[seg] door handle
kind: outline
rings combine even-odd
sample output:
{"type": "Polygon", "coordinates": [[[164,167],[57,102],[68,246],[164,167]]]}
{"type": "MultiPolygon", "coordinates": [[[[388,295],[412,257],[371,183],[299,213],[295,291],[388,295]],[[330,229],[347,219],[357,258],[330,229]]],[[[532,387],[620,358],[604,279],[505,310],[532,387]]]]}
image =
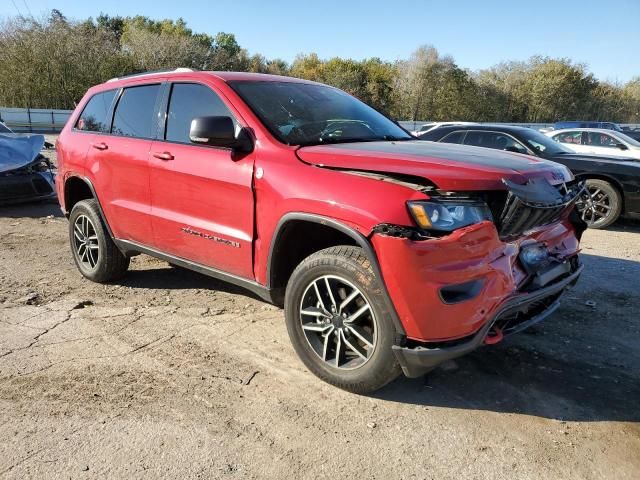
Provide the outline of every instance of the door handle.
{"type": "Polygon", "coordinates": [[[152,153],[153,157],[166,161],[173,160],[174,156],[169,152],[164,151],[166,152],[156,152],[152,153]]]}
{"type": "Polygon", "coordinates": [[[92,147],[99,150],[104,150],[108,149],[108,145],[105,143],[103,142],[100,142],[92,144],[92,147]]]}

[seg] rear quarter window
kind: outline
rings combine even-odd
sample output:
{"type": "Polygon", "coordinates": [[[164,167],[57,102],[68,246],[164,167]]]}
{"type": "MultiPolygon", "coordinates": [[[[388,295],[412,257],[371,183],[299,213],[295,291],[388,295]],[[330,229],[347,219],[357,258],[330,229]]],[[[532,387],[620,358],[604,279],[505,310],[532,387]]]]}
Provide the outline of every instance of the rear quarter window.
{"type": "Polygon", "coordinates": [[[77,130],[98,132],[109,132],[110,120],[108,116],[111,106],[117,90],[108,91],[95,94],[87,103],[77,121],[75,127],[77,130]]]}

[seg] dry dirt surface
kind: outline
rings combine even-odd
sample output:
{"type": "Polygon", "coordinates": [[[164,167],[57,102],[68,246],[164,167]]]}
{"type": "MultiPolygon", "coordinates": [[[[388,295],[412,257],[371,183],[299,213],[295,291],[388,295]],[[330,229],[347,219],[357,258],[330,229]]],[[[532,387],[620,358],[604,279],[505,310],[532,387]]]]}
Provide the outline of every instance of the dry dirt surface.
{"type": "Polygon", "coordinates": [[[135,257],[126,279],[103,286],[84,280],[73,265],[67,241],[67,222],[53,203],[0,208],[0,478],[226,478],[299,479],[334,478],[479,479],[626,479],[640,479],[640,300],[640,224],[624,222],[606,231],[586,231],[583,244],[586,270],[577,287],[565,296],[562,307],[542,324],[494,347],[485,347],[418,380],[399,379],[373,396],[356,396],[326,385],[306,371],[289,344],[281,310],[262,302],[242,290],[145,256],[135,257]]]}

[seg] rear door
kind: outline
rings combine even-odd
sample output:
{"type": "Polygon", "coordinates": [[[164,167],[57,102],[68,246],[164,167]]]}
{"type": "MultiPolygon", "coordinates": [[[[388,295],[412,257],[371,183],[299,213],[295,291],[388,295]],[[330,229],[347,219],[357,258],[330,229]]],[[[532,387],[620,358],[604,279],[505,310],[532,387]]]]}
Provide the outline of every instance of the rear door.
{"type": "Polygon", "coordinates": [[[625,157],[625,151],[620,149],[617,145],[620,142],[612,136],[608,134],[597,132],[585,132],[584,143],[585,141],[585,152],[595,154],[610,156],[616,156],[625,157]]]}
{"type": "Polygon", "coordinates": [[[573,131],[568,131],[557,134],[551,137],[556,141],[564,145],[569,148],[573,151],[579,153],[588,153],[588,148],[584,145],[583,136],[583,132],[578,130],[573,131]]]}
{"type": "Polygon", "coordinates": [[[153,242],[150,213],[149,172],[149,152],[151,145],[151,139],[157,131],[157,120],[156,109],[161,83],[123,88],[117,99],[109,136],[102,135],[94,141],[89,149],[87,167],[90,171],[103,209],[115,237],[147,245],[153,242]]]}
{"type": "Polygon", "coordinates": [[[253,278],[252,255],[254,228],[254,199],[252,187],[254,154],[235,157],[230,149],[191,144],[189,137],[189,130],[192,119],[199,116],[231,116],[238,126],[238,122],[220,95],[209,86],[199,83],[177,82],[169,85],[165,131],[152,143],[150,161],[151,168],[150,181],[153,227],[156,247],[166,253],[246,278],[253,278]]]}

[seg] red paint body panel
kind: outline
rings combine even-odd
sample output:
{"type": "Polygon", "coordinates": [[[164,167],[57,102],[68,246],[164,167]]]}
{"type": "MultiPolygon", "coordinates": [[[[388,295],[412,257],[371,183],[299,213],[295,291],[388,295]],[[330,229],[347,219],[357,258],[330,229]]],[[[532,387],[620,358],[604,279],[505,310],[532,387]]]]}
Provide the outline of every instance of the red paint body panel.
{"type": "Polygon", "coordinates": [[[515,293],[526,277],[526,273],[518,266],[517,258],[521,243],[544,242],[550,250],[561,258],[568,258],[578,253],[578,246],[573,227],[566,220],[509,243],[504,243],[499,239],[494,225],[488,221],[459,230],[443,238],[421,241],[415,241],[373,234],[372,241],[378,256],[386,285],[409,338],[425,341],[449,340],[467,336],[479,330],[493,315],[507,298],[515,293]],[[439,298],[439,291],[442,286],[462,283],[480,278],[484,283],[481,293],[473,299],[456,304],[447,305],[439,298]]]}
{"type": "Polygon", "coordinates": [[[540,229],[508,244],[499,240],[494,224],[487,222],[459,230],[439,239],[414,241],[371,233],[373,228],[380,223],[414,226],[405,204],[409,200],[429,198],[425,194],[403,185],[356,175],[341,170],[360,170],[394,173],[422,178],[443,190],[504,190],[503,177],[523,184],[528,178],[544,177],[556,184],[573,178],[564,166],[521,155],[452,145],[408,142],[401,143],[335,145],[297,148],[278,142],[228,84],[228,80],[295,81],[303,80],[243,73],[184,72],[169,74],[148,75],[109,82],[89,89],[60,135],[57,146],[60,161],[57,188],[61,205],[65,210],[64,184],[70,176],[85,177],[93,183],[107,220],[116,238],[132,241],[266,285],[270,251],[280,219],[289,212],[318,214],[338,221],[369,238],[377,256],[389,294],[409,338],[430,341],[459,338],[477,331],[526,278],[515,259],[523,242],[542,241],[562,256],[574,256],[579,248],[574,229],[567,220],[540,229]],[[100,91],[162,81],[197,82],[212,88],[228,106],[240,125],[250,130],[255,146],[252,154],[232,158],[229,150],[74,131],[73,126],[89,98],[100,91]],[[442,285],[465,282],[476,277],[484,280],[483,291],[476,298],[456,305],[445,305],[437,294],[442,285]],[[168,152],[173,159],[161,161],[152,154],[168,152]],[[109,148],[99,151],[90,145],[103,141],[109,148]],[[482,161],[497,155],[502,157],[489,164],[482,161]]]}
{"type": "Polygon", "coordinates": [[[253,167],[253,155],[249,155],[238,161],[232,161],[230,150],[199,146],[194,146],[158,141],[154,141],[151,147],[152,153],[169,153],[173,158],[169,160],[162,160],[150,155],[150,176],[151,210],[154,246],[161,251],[248,278],[253,277],[252,251],[254,216],[254,202],[252,189],[253,167]],[[185,233],[184,228],[188,228],[192,234],[185,233]]]}

